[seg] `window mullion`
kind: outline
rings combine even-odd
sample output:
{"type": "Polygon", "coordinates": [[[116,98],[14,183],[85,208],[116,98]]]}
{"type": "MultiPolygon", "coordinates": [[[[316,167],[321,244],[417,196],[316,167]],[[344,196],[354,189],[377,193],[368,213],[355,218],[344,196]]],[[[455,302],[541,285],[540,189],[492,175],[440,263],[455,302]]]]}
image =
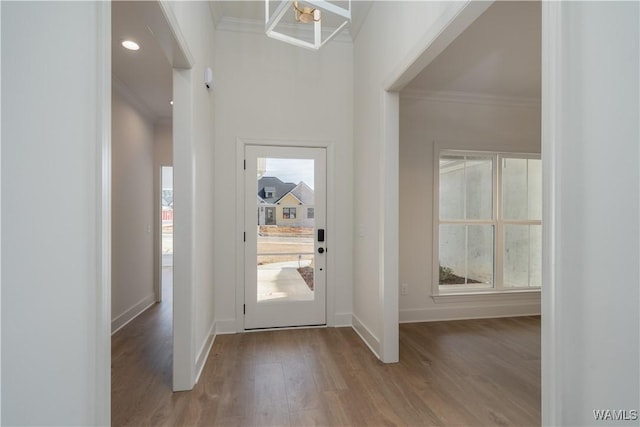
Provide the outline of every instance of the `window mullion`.
{"type": "Polygon", "coordinates": [[[503,158],[499,154],[494,157],[495,166],[494,171],[494,185],[493,189],[494,193],[494,218],[495,222],[494,249],[494,263],[495,269],[494,273],[495,287],[496,291],[502,291],[504,288],[503,278],[504,262],[503,258],[504,230],[502,222],[502,167],[503,158]]]}

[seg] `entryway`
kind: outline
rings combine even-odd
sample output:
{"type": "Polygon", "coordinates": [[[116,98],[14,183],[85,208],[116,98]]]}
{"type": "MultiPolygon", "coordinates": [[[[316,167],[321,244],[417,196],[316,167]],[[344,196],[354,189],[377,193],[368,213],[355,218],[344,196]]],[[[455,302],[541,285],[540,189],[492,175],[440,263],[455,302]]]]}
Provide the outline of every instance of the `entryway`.
{"type": "Polygon", "coordinates": [[[322,325],[326,323],[326,150],[322,148],[246,145],[245,153],[245,329],[322,325]]]}

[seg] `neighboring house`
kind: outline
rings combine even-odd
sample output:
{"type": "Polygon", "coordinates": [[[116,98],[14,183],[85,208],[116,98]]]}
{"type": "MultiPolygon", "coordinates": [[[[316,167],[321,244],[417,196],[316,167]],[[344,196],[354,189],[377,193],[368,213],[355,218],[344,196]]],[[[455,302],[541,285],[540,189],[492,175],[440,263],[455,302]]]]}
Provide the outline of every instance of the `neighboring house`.
{"type": "Polygon", "coordinates": [[[258,191],[257,195],[258,209],[258,225],[272,225],[302,227],[312,227],[314,223],[315,212],[314,201],[314,192],[307,184],[302,181],[298,184],[282,182],[279,178],[266,176],[258,179],[258,191]]]}

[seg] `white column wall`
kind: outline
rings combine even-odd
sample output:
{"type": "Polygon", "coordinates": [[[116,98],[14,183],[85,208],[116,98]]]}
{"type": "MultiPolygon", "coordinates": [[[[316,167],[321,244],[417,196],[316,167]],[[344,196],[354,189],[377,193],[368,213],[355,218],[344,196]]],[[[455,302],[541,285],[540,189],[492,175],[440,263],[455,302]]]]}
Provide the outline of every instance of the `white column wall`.
{"type": "Polygon", "coordinates": [[[100,122],[103,102],[110,101],[99,96],[104,85],[110,85],[99,56],[110,47],[109,33],[101,24],[99,10],[105,10],[99,2],[2,2],[2,264],[2,425],[107,425],[109,410],[108,379],[102,376],[110,364],[110,354],[98,354],[97,349],[109,339],[108,330],[98,327],[100,298],[99,235],[98,195],[100,122]]]}
{"type": "Polygon", "coordinates": [[[174,99],[173,146],[174,180],[174,337],[176,340],[174,358],[180,361],[180,367],[175,366],[174,377],[179,379],[174,385],[174,390],[183,390],[192,388],[203,366],[214,336],[214,231],[214,162],[213,153],[215,124],[214,111],[215,92],[206,88],[204,82],[204,67],[212,67],[215,49],[215,39],[214,28],[208,4],[204,2],[170,2],[170,6],[176,17],[180,33],[184,38],[194,61],[192,68],[188,70],[175,70],[173,83],[174,99]],[[176,329],[180,331],[179,336],[175,334],[176,329]]]}
{"type": "Polygon", "coordinates": [[[354,44],[354,137],[354,290],[353,298],[354,325],[373,350],[385,361],[392,362],[398,359],[397,328],[397,278],[393,270],[393,251],[397,252],[397,233],[390,222],[388,216],[394,216],[393,204],[397,202],[397,184],[386,186],[385,182],[397,180],[397,163],[387,161],[398,156],[397,124],[388,121],[387,112],[394,111],[398,101],[385,93],[386,86],[391,85],[419,55],[418,49],[423,49],[457,13],[464,8],[466,2],[395,2],[374,2],[354,44]],[[383,325],[388,327],[385,346],[383,332],[383,325]],[[393,299],[385,302],[385,292],[393,299]],[[382,211],[387,207],[391,210],[383,215],[382,211]]]}
{"type": "Polygon", "coordinates": [[[640,409],[640,387],[639,346],[640,320],[638,307],[640,295],[639,276],[639,145],[640,6],[638,2],[564,2],[543,5],[543,165],[545,169],[544,246],[548,251],[543,274],[543,382],[543,425],[639,425],[629,411],[640,409]],[[597,422],[592,411],[596,409],[625,410],[628,421],[612,420],[597,422]]]}

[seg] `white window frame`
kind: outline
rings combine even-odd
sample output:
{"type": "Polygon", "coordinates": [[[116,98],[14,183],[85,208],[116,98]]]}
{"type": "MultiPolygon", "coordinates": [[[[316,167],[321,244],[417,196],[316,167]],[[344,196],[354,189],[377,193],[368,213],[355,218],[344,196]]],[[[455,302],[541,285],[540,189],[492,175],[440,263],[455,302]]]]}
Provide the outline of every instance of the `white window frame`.
{"type": "Polygon", "coordinates": [[[540,292],[541,287],[530,286],[522,287],[504,286],[504,262],[503,258],[504,240],[504,225],[542,225],[542,220],[503,220],[502,203],[503,198],[502,189],[502,159],[541,159],[540,154],[515,152],[493,151],[461,150],[435,147],[434,164],[433,211],[433,255],[432,296],[475,295],[540,292]],[[492,225],[494,230],[493,287],[489,288],[470,289],[466,286],[447,285],[444,292],[439,283],[439,268],[440,264],[439,249],[439,226],[448,224],[471,225],[492,225]],[[492,157],[492,219],[480,220],[469,219],[457,220],[440,220],[440,197],[440,159],[442,155],[465,156],[477,156],[492,157]]]}

